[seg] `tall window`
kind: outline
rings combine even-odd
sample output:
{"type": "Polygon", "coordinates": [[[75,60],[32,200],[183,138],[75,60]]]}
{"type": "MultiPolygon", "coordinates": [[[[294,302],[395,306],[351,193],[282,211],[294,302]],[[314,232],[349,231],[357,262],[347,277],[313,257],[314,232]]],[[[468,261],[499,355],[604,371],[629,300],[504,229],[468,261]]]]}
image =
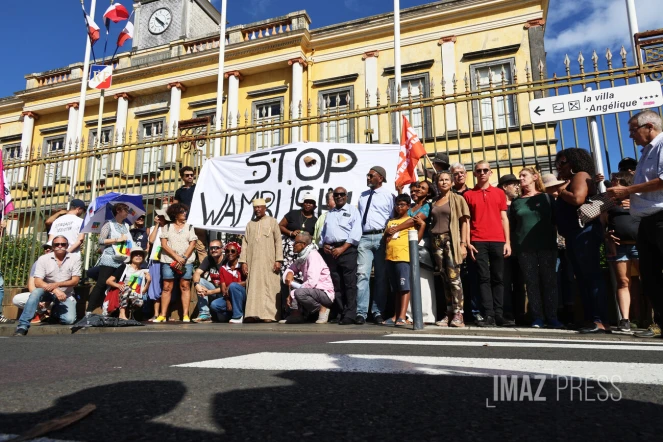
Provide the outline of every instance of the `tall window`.
{"type": "MultiPolygon", "coordinates": [[[[517,115],[514,105],[514,95],[507,95],[490,98],[486,98],[473,102],[473,118],[475,131],[486,130],[502,129],[516,125],[517,115]]],[[[472,79],[472,86],[474,90],[482,91],[486,94],[504,91],[500,86],[512,84],[513,59],[478,64],[470,67],[472,79]],[[492,81],[492,90],[488,90],[491,86],[492,81]]]]}
{"type": "Polygon", "coordinates": [[[215,128],[216,118],[216,109],[204,109],[206,110],[194,111],[193,116],[193,118],[210,117],[210,122],[213,130],[215,128]]]}
{"type": "MultiPolygon", "coordinates": [[[[350,111],[353,107],[353,87],[346,87],[324,91],[319,92],[319,108],[322,116],[332,118],[339,116],[350,111]]],[[[335,120],[323,121],[320,126],[320,141],[332,143],[350,143],[354,142],[354,127],[351,119],[335,120]]]]}
{"type": "MultiPolygon", "coordinates": [[[[96,176],[97,179],[102,179],[106,178],[110,167],[109,160],[110,154],[105,154],[101,156],[100,161],[97,165],[98,168],[96,176]]],[[[106,128],[102,128],[101,148],[107,148],[111,146],[113,129],[111,126],[106,128]]],[[[88,181],[91,181],[94,167],[94,157],[89,157],[87,160],[87,171],[86,176],[88,181]]],[[[96,150],[97,146],[97,129],[90,131],[89,139],[91,148],[96,150]]]]}
{"type": "Polygon", "coordinates": [[[5,174],[8,184],[11,185],[18,183],[19,178],[19,174],[20,168],[7,168],[7,166],[10,166],[12,162],[17,162],[21,160],[21,150],[20,143],[16,143],[3,146],[2,154],[5,167],[5,174]]]}
{"type": "MultiPolygon", "coordinates": [[[[413,108],[402,113],[408,120],[410,125],[421,139],[432,137],[432,131],[431,108],[414,107],[421,102],[421,98],[428,98],[430,95],[429,74],[425,73],[402,77],[401,82],[401,102],[408,105],[411,99],[413,108]]],[[[392,117],[392,139],[396,142],[400,142],[400,134],[397,133],[396,114],[395,112],[392,117]]],[[[396,86],[393,78],[389,80],[392,102],[395,102],[396,94],[396,86]]]]}
{"type": "MultiPolygon", "coordinates": [[[[154,146],[140,149],[137,151],[136,174],[144,174],[156,172],[162,160],[162,146],[154,146]]],[[[164,137],[165,125],[165,118],[140,122],[139,142],[147,142],[154,141],[164,137]]]]}
{"type": "Polygon", "coordinates": [[[44,152],[49,161],[46,165],[45,170],[45,178],[44,185],[49,186],[53,185],[58,180],[62,177],[63,168],[64,162],[55,160],[56,157],[64,153],[65,138],[64,136],[48,137],[44,141],[44,152]]]}
{"type": "Polygon", "coordinates": [[[281,122],[281,115],[283,107],[283,97],[273,99],[256,101],[252,104],[253,124],[258,125],[257,132],[253,135],[252,144],[254,150],[278,146],[282,144],[283,134],[283,130],[275,126],[281,122]]]}

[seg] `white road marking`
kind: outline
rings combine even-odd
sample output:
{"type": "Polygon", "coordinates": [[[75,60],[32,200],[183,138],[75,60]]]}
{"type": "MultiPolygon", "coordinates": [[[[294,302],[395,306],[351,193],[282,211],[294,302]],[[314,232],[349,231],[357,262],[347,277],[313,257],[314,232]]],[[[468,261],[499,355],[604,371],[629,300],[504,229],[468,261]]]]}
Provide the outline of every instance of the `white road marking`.
{"type": "Polygon", "coordinates": [[[284,353],[263,352],[246,355],[177,365],[172,367],[292,371],[315,371],[434,375],[479,376],[538,374],[553,374],[557,377],[595,379],[601,377],[616,380],[614,382],[655,385],[663,385],[663,371],[660,364],[577,361],[556,361],[513,359],[438,357],[419,356],[326,354],[314,353],[284,353]]]}
{"type": "Polygon", "coordinates": [[[663,342],[629,341],[605,340],[573,339],[551,338],[523,337],[512,337],[508,336],[502,337],[492,336],[468,335],[412,334],[403,334],[393,333],[380,336],[383,338],[406,338],[411,339],[415,338],[428,339],[467,339],[494,340],[517,341],[535,341],[575,343],[579,342],[586,343],[602,343],[627,346],[640,345],[663,346],[663,342]]]}
{"type": "Polygon", "coordinates": [[[642,346],[636,345],[627,346],[617,345],[600,345],[584,344],[562,343],[513,342],[485,342],[480,340],[476,341],[431,341],[409,340],[346,340],[330,342],[330,344],[365,344],[388,345],[404,345],[427,346],[472,347],[481,347],[485,346],[490,347],[531,348],[556,348],[579,349],[594,349],[611,350],[634,351],[663,351],[663,347],[642,346]]]}

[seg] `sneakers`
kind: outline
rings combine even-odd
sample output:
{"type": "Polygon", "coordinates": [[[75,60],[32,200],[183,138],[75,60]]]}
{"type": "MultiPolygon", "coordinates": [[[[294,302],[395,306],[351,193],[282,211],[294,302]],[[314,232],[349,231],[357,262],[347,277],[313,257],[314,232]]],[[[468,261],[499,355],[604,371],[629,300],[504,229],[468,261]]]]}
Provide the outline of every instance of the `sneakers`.
{"type": "Polygon", "coordinates": [[[661,330],[658,324],[651,324],[646,331],[639,332],[634,334],[635,337],[644,338],[649,338],[660,337],[661,335],[661,330]]]}
{"type": "Polygon", "coordinates": [[[182,322],[186,323],[190,323],[191,321],[189,316],[184,316],[182,320],[182,322]]]}
{"type": "Polygon", "coordinates": [[[553,320],[549,320],[547,324],[549,329],[560,329],[564,328],[564,324],[560,321],[557,319],[551,319],[553,320]]]}
{"type": "Polygon", "coordinates": [[[0,324],[13,324],[15,321],[11,319],[7,318],[4,316],[0,314],[0,324]]]}
{"type": "Polygon", "coordinates": [[[463,314],[459,312],[458,312],[456,313],[455,313],[452,320],[450,324],[451,327],[456,327],[460,328],[465,326],[463,319],[463,314]]]}
{"type": "Polygon", "coordinates": [[[22,337],[27,335],[27,330],[23,328],[17,328],[12,336],[17,337],[22,337]]]}
{"type": "Polygon", "coordinates": [[[320,311],[318,315],[318,318],[315,323],[318,324],[324,324],[328,322],[329,312],[330,314],[330,309],[326,309],[325,312],[320,311]]]}
{"type": "Polygon", "coordinates": [[[230,319],[229,322],[229,323],[234,324],[239,324],[243,323],[244,316],[240,316],[242,317],[236,319],[234,318],[230,319]]]}
{"type": "Polygon", "coordinates": [[[211,317],[209,316],[199,316],[199,317],[194,319],[193,322],[196,323],[211,323],[212,321],[211,317]]]}
{"type": "Polygon", "coordinates": [[[440,327],[448,327],[449,325],[449,318],[446,314],[444,317],[444,318],[439,321],[438,321],[434,324],[440,327]]]}
{"type": "Polygon", "coordinates": [[[629,319],[621,319],[617,327],[618,330],[624,332],[629,332],[631,331],[631,327],[629,319]]]}
{"type": "Polygon", "coordinates": [[[488,316],[483,320],[475,322],[478,327],[494,327],[497,325],[494,317],[490,316],[488,316]]]}
{"type": "Polygon", "coordinates": [[[153,320],[153,323],[165,323],[166,321],[166,317],[162,316],[158,316],[157,318],[153,320]]]}
{"type": "MultiPolygon", "coordinates": [[[[377,325],[382,325],[384,324],[384,320],[382,316],[383,315],[378,314],[373,317],[374,324],[377,325]]],[[[358,317],[357,319],[359,319],[358,317]]]]}
{"type": "Polygon", "coordinates": [[[35,316],[31,321],[31,325],[38,325],[44,322],[48,319],[48,315],[45,315],[47,314],[41,312],[37,312],[37,314],[35,316]]]}
{"type": "Polygon", "coordinates": [[[537,329],[545,327],[544,326],[544,321],[540,319],[535,319],[531,325],[532,328],[537,328],[537,329]]]}
{"type": "Polygon", "coordinates": [[[357,316],[355,322],[355,324],[360,325],[364,325],[366,323],[366,319],[362,316],[357,316]]]}

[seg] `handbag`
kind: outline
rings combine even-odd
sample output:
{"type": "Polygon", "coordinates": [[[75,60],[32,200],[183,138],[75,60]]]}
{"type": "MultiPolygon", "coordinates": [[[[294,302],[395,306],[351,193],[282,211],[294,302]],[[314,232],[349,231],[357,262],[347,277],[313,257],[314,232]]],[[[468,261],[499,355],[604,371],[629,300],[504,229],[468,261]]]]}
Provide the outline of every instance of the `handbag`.
{"type": "Polygon", "coordinates": [[[174,261],[170,263],[170,266],[174,273],[180,276],[184,274],[184,271],[182,267],[177,261],[174,261]]]}
{"type": "Polygon", "coordinates": [[[587,199],[588,200],[577,209],[578,221],[581,228],[583,228],[590,222],[597,218],[603,213],[613,208],[617,205],[617,202],[615,201],[605,193],[601,193],[593,196],[587,199]]]}
{"type": "MultiPolygon", "coordinates": [[[[111,246],[114,252],[113,259],[118,262],[127,262],[130,257],[133,242],[130,235],[125,241],[118,243],[114,244],[111,246]]],[[[122,235],[114,226],[112,220],[109,225],[113,235],[122,235]]]]}

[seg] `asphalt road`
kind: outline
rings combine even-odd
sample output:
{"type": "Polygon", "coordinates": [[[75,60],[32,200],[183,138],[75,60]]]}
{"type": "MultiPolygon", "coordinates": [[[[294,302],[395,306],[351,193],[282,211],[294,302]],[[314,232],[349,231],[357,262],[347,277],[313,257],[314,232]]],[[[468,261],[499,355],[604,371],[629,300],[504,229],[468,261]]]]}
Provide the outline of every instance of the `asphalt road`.
{"type": "Polygon", "coordinates": [[[164,441],[213,440],[426,440],[565,441],[607,439],[626,441],[660,440],[663,429],[663,341],[626,342],[490,336],[380,335],[361,333],[313,333],[209,331],[200,326],[200,330],[164,330],[101,334],[86,334],[0,338],[0,434],[15,435],[92,403],[98,408],[87,417],[47,436],[50,440],[111,441],[160,440],[164,441]]]}

